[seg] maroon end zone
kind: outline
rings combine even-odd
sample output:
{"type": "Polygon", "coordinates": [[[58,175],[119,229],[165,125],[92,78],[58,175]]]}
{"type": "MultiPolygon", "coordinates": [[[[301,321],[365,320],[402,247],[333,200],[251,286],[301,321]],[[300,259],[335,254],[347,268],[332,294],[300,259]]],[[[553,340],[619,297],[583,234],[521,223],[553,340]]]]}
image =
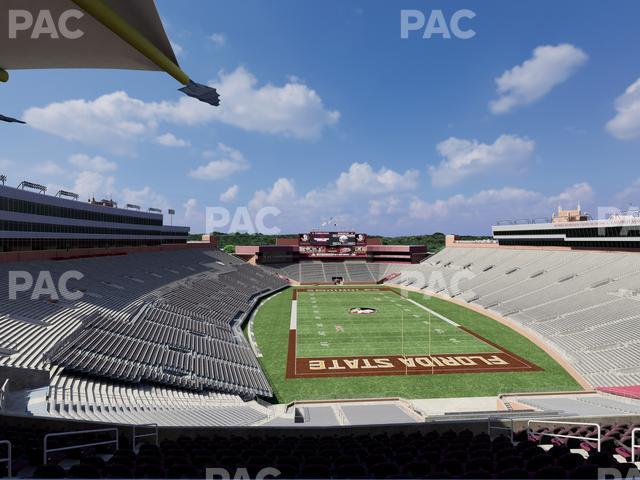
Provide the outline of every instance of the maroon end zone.
{"type": "Polygon", "coordinates": [[[535,371],[541,371],[541,368],[510,352],[503,349],[498,352],[491,353],[461,354],[444,354],[409,356],[364,356],[342,357],[296,358],[296,330],[289,330],[289,345],[286,378],[303,378],[326,377],[358,376],[408,375],[471,373],[535,371]]]}

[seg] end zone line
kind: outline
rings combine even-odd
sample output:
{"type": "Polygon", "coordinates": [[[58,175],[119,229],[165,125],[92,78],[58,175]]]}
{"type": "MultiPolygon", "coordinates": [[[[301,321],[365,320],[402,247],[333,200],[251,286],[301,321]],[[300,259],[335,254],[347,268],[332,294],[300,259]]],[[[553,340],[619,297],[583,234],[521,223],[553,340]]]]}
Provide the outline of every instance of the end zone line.
{"type": "Polygon", "coordinates": [[[409,298],[405,298],[405,300],[426,311],[438,318],[450,324],[455,327],[460,327],[460,325],[444,316],[440,314],[409,298]]]}

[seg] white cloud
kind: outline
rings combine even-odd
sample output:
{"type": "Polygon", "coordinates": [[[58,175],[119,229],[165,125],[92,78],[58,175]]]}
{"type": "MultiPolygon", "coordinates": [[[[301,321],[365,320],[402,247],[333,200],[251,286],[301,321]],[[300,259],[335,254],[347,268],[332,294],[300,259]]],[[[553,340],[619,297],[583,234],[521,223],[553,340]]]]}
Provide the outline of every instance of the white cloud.
{"type": "Polygon", "coordinates": [[[257,79],[245,68],[241,67],[228,74],[220,73],[217,81],[211,83],[220,90],[223,100],[222,106],[215,108],[189,97],[181,97],[178,101],[146,102],[129,96],[126,92],[120,91],[101,96],[93,100],[74,99],[50,104],[44,107],[32,107],[24,112],[24,118],[31,127],[68,140],[94,145],[99,145],[117,153],[130,153],[136,142],[156,139],[159,123],[194,126],[219,122],[250,131],[308,139],[317,139],[325,128],[336,123],[340,116],[339,112],[326,110],[318,93],[304,84],[289,82],[282,86],[266,85],[259,87],[257,79]]]}
{"type": "Polygon", "coordinates": [[[195,216],[197,210],[198,204],[198,203],[197,199],[193,198],[189,198],[183,205],[183,207],[185,211],[185,217],[188,218],[195,216]]]}
{"type": "Polygon", "coordinates": [[[441,199],[429,202],[418,198],[413,198],[409,207],[409,218],[423,220],[447,220],[450,225],[461,225],[472,220],[475,224],[469,224],[470,233],[474,227],[488,228],[498,220],[503,219],[550,217],[559,202],[565,203],[565,208],[574,207],[580,203],[589,203],[593,201],[594,195],[592,187],[585,182],[572,185],[558,194],[547,196],[539,192],[515,187],[508,187],[484,190],[468,196],[461,194],[454,195],[446,199],[441,199]],[[484,227],[477,224],[479,220],[485,223],[484,227]]]}
{"type": "Polygon", "coordinates": [[[530,104],[543,97],[556,86],[564,82],[578,70],[588,59],[587,53],[570,44],[560,44],[556,46],[547,45],[535,47],[531,58],[507,71],[496,79],[498,99],[490,102],[490,109],[495,114],[501,114],[509,112],[518,106],[530,104]]]}
{"type": "Polygon", "coordinates": [[[430,166],[429,171],[434,186],[447,186],[458,182],[472,175],[507,168],[514,168],[522,165],[531,158],[535,147],[535,142],[526,138],[515,135],[500,135],[493,144],[480,143],[476,140],[469,140],[452,137],[438,144],[436,148],[443,158],[438,166],[430,166]]]}
{"type": "Polygon", "coordinates": [[[621,96],[616,99],[615,106],[617,112],[616,116],[607,123],[606,128],[614,137],[624,140],[635,139],[640,138],[640,78],[629,86],[621,96]]]}
{"type": "Polygon", "coordinates": [[[119,194],[121,197],[120,201],[123,207],[127,203],[141,206],[145,209],[154,208],[165,210],[170,207],[168,200],[163,195],[158,193],[148,186],[145,186],[139,189],[123,188],[119,194]]]}
{"type": "Polygon", "coordinates": [[[163,146],[170,147],[185,147],[190,146],[190,142],[176,137],[173,133],[166,133],[156,137],[155,142],[163,146]]]}
{"type": "Polygon", "coordinates": [[[256,191],[249,205],[251,209],[257,210],[264,207],[271,206],[287,206],[292,207],[301,200],[296,197],[296,193],[293,180],[285,178],[278,178],[270,189],[256,191]]]}
{"type": "Polygon", "coordinates": [[[581,182],[582,183],[577,183],[569,187],[559,194],[549,197],[549,203],[553,205],[556,204],[568,208],[572,208],[584,202],[588,203],[593,201],[594,195],[593,189],[589,183],[581,182]]]}
{"type": "Polygon", "coordinates": [[[366,163],[354,163],[345,171],[340,173],[335,180],[320,188],[312,189],[304,193],[298,193],[293,180],[285,177],[277,179],[270,188],[256,191],[249,203],[250,210],[255,212],[264,207],[277,207],[281,213],[275,220],[281,231],[293,232],[306,229],[319,228],[321,222],[329,218],[334,218],[340,228],[363,228],[377,224],[379,219],[387,215],[385,228],[391,228],[395,223],[395,218],[403,198],[418,187],[419,172],[410,169],[402,173],[383,167],[376,170],[366,163]],[[381,215],[370,215],[377,212],[381,215]]]}
{"type": "Polygon", "coordinates": [[[339,120],[340,112],[326,110],[322,100],[315,90],[311,89],[304,84],[290,81],[281,87],[268,84],[259,87],[256,77],[244,68],[240,67],[228,74],[221,72],[218,81],[213,83],[222,94],[222,104],[219,110],[219,119],[223,122],[246,130],[272,134],[278,134],[305,139],[317,139],[325,127],[335,124],[339,120]]]}
{"type": "Polygon", "coordinates": [[[369,215],[374,217],[378,217],[384,215],[397,214],[403,211],[403,206],[399,198],[394,196],[383,198],[369,200],[369,215]]]}
{"type": "Polygon", "coordinates": [[[622,205],[630,203],[634,205],[640,205],[640,178],[638,178],[616,195],[615,199],[618,203],[621,208],[627,205],[622,205]]]}
{"type": "Polygon", "coordinates": [[[54,176],[60,175],[64,173],[64,169],[57,163],[49,160],[43,162],[36,165],[33,169],[34,172],[39,175],[54,176]]]}
{"type": "Polygon", "coordinates": [[[236,199],[239,192],[239,186],[237,185],[231,185],[226,191],[221,194],[219,198],[221,202],[228,203],[233,201],[236,199]]]}
{"type": "Polygon", "coordinates": [[[211,152],[210,154],[215,155],[216,159],[211,161],[207,164],[190,171],[189,174],[192,178],[207,180],[217,180],[226,178],[238,172],[246,170],[250,167],[249,163],[239,151],[220,143],[218,145],[217,152],[211,152]]]}
{"type": "Polygon", "coordinates": [[[420,173],[416,170],[408,170],[402,174],[384,167],[375,172],[368,163],[353,163],[347,172],[342,172],[334,184],[338,194],[381,194],[416,189],[420,173]]]}
{"type": "Polygon", "coordinates": [[[227,39],[225,34],[223,33],[213,33],[207,37],[210,42],[217,47],[223,47],[226,45],[227,39]]]}
{"type": "Polygon", "coordinates": [[[98,199],[115,197],[115,178],[96,171],[90,171],[88,170],[77,173],[74,178],[74,183],[70,190],[79,194],[81,199],[89,199],[93,197],[98,199]]]}
{"type": "Polygon", "coordinates": [[[85,154],[74,154],[69,159],[69,163],[82,170],[88,170],[102,173],[109,172],[117,171],[117,164],[106,159],[100,156],[91,157],[85,154]]]}

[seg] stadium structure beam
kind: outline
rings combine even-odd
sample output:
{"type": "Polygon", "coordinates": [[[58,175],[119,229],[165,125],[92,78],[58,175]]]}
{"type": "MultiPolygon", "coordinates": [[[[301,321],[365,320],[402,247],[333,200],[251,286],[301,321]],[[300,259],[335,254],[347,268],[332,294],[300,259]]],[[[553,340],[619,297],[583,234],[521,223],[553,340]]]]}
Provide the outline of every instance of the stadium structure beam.
{"type": "Polygon", "coordinates": [[[179,66],[172,61],[145,37],[123,19],[112,9],[101,0],[71,0],[77,5],[88,13],[97,20],[162,69],[184,85],[188,85],[190,81],[189,76],[181,70],[179,66]]]}
{"type": "Polygon", "coordinates": [[[219,106],[219,95],[214,88],[194,82],[189,77],[179,66],[170,59],[143,35],[130,25],[102,0],[71,0],[110,30],[117,35],[164,71],[169,74],[186,87],[179,89],[187,95],[214,106],[219,106]]]}

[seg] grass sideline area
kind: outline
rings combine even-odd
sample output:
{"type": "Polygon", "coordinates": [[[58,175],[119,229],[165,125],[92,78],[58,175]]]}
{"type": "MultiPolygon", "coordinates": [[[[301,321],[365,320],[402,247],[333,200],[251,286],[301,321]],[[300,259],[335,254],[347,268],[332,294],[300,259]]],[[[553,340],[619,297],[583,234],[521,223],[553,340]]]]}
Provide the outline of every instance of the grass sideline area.
{"type": "Polygon", "coordinates": [[[271,384],[278,403],[285,403],[295,400],[309,400],[390,397],[401,397],[409,399],[490,396],[508,392],[576,391],[583,389],[558,363],[532,342],[513,330],[486,316],[441,299],[427,297],[410,291],[409,298],[503,347],[543,369],[537,372],[457,373],[442,375],[404,375],[330,378],[285,378],[286,373],[292,293],[290,288],[277,294],[259,307],[254,319],[254,334],[263,356],[259,360],[271,384]]]}

